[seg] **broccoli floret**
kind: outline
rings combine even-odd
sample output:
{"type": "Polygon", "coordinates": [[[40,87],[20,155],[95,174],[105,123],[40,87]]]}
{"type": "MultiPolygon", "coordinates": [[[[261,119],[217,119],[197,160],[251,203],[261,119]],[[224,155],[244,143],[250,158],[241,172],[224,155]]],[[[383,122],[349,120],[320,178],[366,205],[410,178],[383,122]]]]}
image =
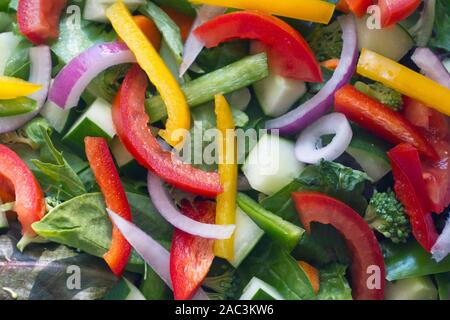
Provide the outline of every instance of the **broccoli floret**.
{"type": "Polygon", "coordinates": [[[369,96],[379,101],[383,104],[387,106],[395,111],[400,111],[403,106],[403,102],[402,95],[398,92],[382,84],[383,83],[376,82],[372,84],[366,84],[362,82],[355,83],[355,88],[369,96]]]}
{"type": "Polygon", "coordinates": [[[315,28],[309,36],[307,40],[310,46],[314,52],[316,56],[319,61],[323,61],[334,58],[338,58],[340,57],[343,45],[342,35],[342,31],[339,23],[336,21],[329,25],[320,25],[315,28]]]}
{"type": "Polygon", "coordinates": [[[389,189],[387,192],[379,193],[375,193],[371,199],[365,215],[365,219],[372,228],[376,230],[395,243],[405,242],[410,234],[410,225],[403,206],[397,199],[393,191],[389,189]]]}
{"type": "Polygon", "coordinates": [[[239,291],[238,287],[239,281],[236,275],[234,270],[229,269],[224,273],[220,275],[216,276],[207,277],[204,281],[202,285],[214,292],[208,292],[208,295],[211,300],[218,300],[235,299],[239,291]]]}

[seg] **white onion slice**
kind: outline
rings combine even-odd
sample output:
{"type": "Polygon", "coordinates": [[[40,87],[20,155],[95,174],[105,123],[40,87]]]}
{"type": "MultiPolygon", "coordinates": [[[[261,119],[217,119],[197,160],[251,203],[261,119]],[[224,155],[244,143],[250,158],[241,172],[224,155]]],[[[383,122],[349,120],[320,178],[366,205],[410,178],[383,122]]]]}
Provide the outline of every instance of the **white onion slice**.
{"type": "Polygon", "coordinates": [[[73,59],[59,72],[54,81],[50,90],[48,99],[63,109],[67,109],[77,106],[81,96],[84,90],[95,77],[108,68],[120,64],[136,62],[135,56],[123,42],[113,42],[111,43],[104,43],[96,45],[88,49],[73,59]]]}
{"type": "Polygon", "coordinates": [[[437,261],[438,262],[442,261],[450,252],[450,218],[449,218],[446,223],[445,227],[441,234],[438,238],[436,242],[433,246],[431,250],[432,255],[433,259],[437,261]]]}
{"type": "Polygon", "coordinates": [[[183,60],[179,70],[180,77],[182,77],[191,66],[194,62],[204,47],[203,43],[198,40],[193,33],[194,30],[201,25],[217,16],[221,15],[226,12],[226,8],[206,5],[204,5],[197,9],[197,16],[194,22],[189,35],[186,41],[185,46],[183,52],[183,60]]]}
{"type": "Polygon", "coordinates": [[[351,141],[353,135],[351,127],[345,115],[338,113],[332,113],[322,117],[303,130],[298,139],[295,148],[295,155],[298,160],[305,163],[313,164],[317,164],[323,159],[329,161],[333,161],[345,152],[351,141]],[[335,134],[332,140],[327,146],[323,147],[321,145],[321,136],[335,134]]]}
{"type": "Polygon", "coordinates": [[[161,179],[149,171],[148,173],[147,182],[149,194],[152,201],[155,207],[162,216],[171,224],[178,229],[179,229],[193,235],[205,238],[214,239],[229,239],[232,235],[235,229],[235,225],[219,225],[202,223],[189,218],[181,213],[174,204],[165,188],[161,179]]]}
{"type": "Polygon", "coordinates": [[[411,58],[416,65],[420,68],[423,74],[432,80],[450,89],[450,74],[440,60],[430,49],[426,48],[417,48],[413,54],[411,58]]]}
{"type": "Polygon", "coordinates": [[[50,50],[48,46],[37,46],[39,47],[34,47],[29,50],[29,54],[31,63],[31,67],[29,79],[29,82],[42,85],[42,88],[38,91],[28,96],[37,102],[37,108],[31,112],[22,115],[5,117],[0,117],[0,133],[6,133],[17,129],[23,126],[32,119],[38,115],[45,103],[50,85],[52,64],[50,50]]]}
{"type": "MultiPolygon", "coordinates": [[[[171,289],[173,289],[170,274],[170,253],[160,244],[132,223],[124,219],[112,211],[107,209],[109,216],[114,224],[126,239],[136,251],[144,260],[158,275],[167,285],[171,289]]],[[[209,300],[207,295],[200,287],[192,299],[195,300],[209,300]]]]}

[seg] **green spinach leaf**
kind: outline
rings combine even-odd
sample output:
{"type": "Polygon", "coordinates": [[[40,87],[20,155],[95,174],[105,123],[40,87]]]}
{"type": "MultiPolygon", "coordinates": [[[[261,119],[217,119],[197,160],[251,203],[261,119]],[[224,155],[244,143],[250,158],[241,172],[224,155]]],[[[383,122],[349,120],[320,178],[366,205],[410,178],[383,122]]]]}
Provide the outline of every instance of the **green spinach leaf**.
{"type": "Polygon", "coordinates": [[[430,43],[433,46],[444,49],[450,52],[450,0],[436,0],[436,13],[434,27],[434,32],[435,34],[430,43]]]}
{"type": "Polygon", "coordinates": [[[351,289],[345,276],[347,266],[335,263],[327,266],[320,270],[320,290],[318,294],[318,300],[352,300],[351,289]]]}

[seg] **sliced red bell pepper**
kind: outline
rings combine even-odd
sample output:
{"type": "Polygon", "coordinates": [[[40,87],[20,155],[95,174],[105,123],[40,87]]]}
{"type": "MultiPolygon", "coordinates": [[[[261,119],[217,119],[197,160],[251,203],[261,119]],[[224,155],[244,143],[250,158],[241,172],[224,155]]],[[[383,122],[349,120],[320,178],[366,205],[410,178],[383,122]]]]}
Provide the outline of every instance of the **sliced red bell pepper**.
{"type": "Polygon", "coordinates": [[[429,252],[436,241],[438,236],[432,218],[429,208],[429,201],[427,194],[423,177],[419,154],[416,148],[408,144],[404,143],[397,146],[388,152],[392,167],[395,182],[394,187],[395,192],[398,198],[404,206],[407,213],[410,219],[413,234],[419,243],[429,252]]]}
{"type": "Polygon", "coordinates": [[[381,23],[382,27],[387,27],[392,25],[406,18],[412,14],[419,6],[422,0],[378,0],[378,5],[381,11],[381,23]]]}
{"type": "Polygon", "coordinates": [[[112,111],[113,121],[120,139],[127,149],[141,165],[152,171],[162,179],[180,189],[197,194],[211,197],[215,196],[223,191],[218,174],[213,172],[206,172],[195,168],[190,165],[184,163],[170,152],[162,149],[157,140],[152,134],[148,126],[149,118],[145,110],[144,102],[147,84],[147,78],[144,72],[140,69],[138,65],[134,65],[129,71],[114,102],[112,111]]]}
{"type": "Polygon", "coordinates": [[[9,182],[14,186],[15,200],[14,211],[15,211],[22,226],[22,232],[25,237],[32,237],[36,235],[31,226],[35,222],[40,220],[44,215],[46,211],[46,206],[43,192],[38,182],[31,171],[22,159],[17,154],[7,147],[0,144],[0,175],[9,180],[9,182]]]}
{"type": "Polygon", "coordinates": [[[364,94],[350,85],[346,85],[335,93],[335,111],[343,113],[349,119],[364,128],[392,143],[398,143],[405,142],[410,144],[417,148],[423,155],[433,159],[438,159],[438,155],[431,144],[427,140],[420,131],[413,126],[399,113],[385,106],[378,101],[364,94]]]}
{"type": "Polygon", "coordinates": [[[209,21],[197,28],[194,32],[198,39],[203,42],[207,48],[215,47],[223,42],[236,39],[249,39],[261,41],[267,50],[269,61],[269,65],[274,72],[282,76],[310,82],[322,82],[323,79],[319,63],[317,61],[312,50],[304,39],[298,32],[285,22],[273,16],[259,12],[247,11],[241,11],[219,16],[209,21]]]}
{"type": "MultiPolygon", "coordinates": [[[[85,137],[85,147],[86,155],[97,182],[105,199],[106,206],[110,209],[115,212],[128,221],[132,221],[132,218],[129,204],[113,159],[108,147],[106,140],[102,138],[90,137],[85,137]]],[[[126,266],[131,253],[131,246],[125,238],[117,228],[113,225],[112,236],[112,240],[111,245],[108,251],[103,257],[115,275],[120,277],[126,266]]]]}
{"type": "Polygon", "coordinates": [[[349,8],[356,16],[360,18],[364,16],[366,13],[368,7],[373,4],[373,0],[346,0],[346,2],[349,8]]]}
{"type": "Polygon", "coordinates": [[[307,232],[310,233],[311,222],[317,222],[323,224],[330,224],[340,232],[344,238],[352,256],[352,263],[351,267],[352,277],[352,294],[354,299],[359,300],[380,300],[384,298],[385,269],[383,257],[380,247],[374,233],[361,216],[348,206],[340,201],[326,195],[315,192],[293,192],[292,197],[301,221],[307,232]],[[378,287],[376,281],[372,282],[370,278],[374,273],[377,268],[379,272],[378,287]],[[367,284],[375,285],[372,287],[367,284]]]}
{"type": "MultiPolygon", "coordinates": [[[[212,263],[214,259],[214,240],[199,237],[191,235],[181,230],[175,229],[170,254],[170,272],[175,300],[187,300],[191,299],[205,278],[210,269],[212,263]]],[[[189,201],[183,201],[181,209],[183,213],[190,218],[203,223],[213,224],[215,220],[215,206],[214,202],[208,201],[196,201],[193,206],[189,201]]]]}
{"type": "Polygon", "coordinates": [[[59,32],[59,22],[61,13],[67,2],[67,0],[19,0],[18,4],[17,15],[18,26],[21,33],[36,45],[39,45],[45,43],[50,40],[58,38],[59,32]]]}

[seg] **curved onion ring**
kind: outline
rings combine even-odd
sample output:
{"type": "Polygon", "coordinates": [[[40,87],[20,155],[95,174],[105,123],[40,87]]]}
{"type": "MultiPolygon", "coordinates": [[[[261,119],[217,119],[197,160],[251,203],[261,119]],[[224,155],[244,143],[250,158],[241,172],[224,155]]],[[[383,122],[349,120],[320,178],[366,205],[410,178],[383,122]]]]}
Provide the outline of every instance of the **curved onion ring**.
{"type": "Polygon", "coordinates": [[[45,101],[47,97],[48,91],[50,85],[52,64],[50,50],[48,46],[39,46],[37,47],[30,48],[29,53],[31,64],[29,82],[42,85],[42,88],[38,91],[29,96],[29,97],[37,102],[37,108],[31,112],[22,115],[6,117],[0,117],[0,133],[6,133],[17,129],[23,126],[32,119],[38,115],[44,105],[45,101]]]}
{"type": "Polygon", "coordinates": [[[420,68],[423,74],[432,80],[450,89],[450,74],[440,60],[430,49],[426,48],[417,48],[413,54],[411,58],[416,65],[420,68]]]}
{"type": "Polygon", "coordinates": [[[147,179],[147,184],[150,197],[155,207],[162,216],[171,224],[175,227],[187,233],[205,238],[220,239],[229,239],[232,235],[235,229],[235,225],[219,225],[202,223],[189,218],[181,213],[174,204],[165,188],[161,179],[149,171],[147,179]]]}
{"type": "Polygon", "coordinates": [[[450,252],[450,218],[449,218],[446,223],[444,229],[441,234],[438,238],[436,242],[433,246],[431,250],[432,255],[433,259],[437,261],[438,262],[442,261],[450,252]]]}
{"type": "Polygon", "coordinates": [[[317,164],[323,159],[329,161],[333,161],[345,152],[351,141],[353,135],[351,127],[345,115],[338,113],[332,113],[322,117],[302,131],[297,141],[295,148],[295,155],[298,160],[305,163],[313,164],[317,164]],[[326,147],[317,148],[317,146],[320,142],[321,137],[328,134],[335,134],[331,142],[326,147]]]}
{"type": "Polygon", "coordinates": [[[340,59],[340,62],[332,77],[322,89],[312,98],[295,109],[275,119],[266,122],[266,129],[279,129],[281,134],[294,134],[300,131],[326,113],[328,109],[332,106],[334,99],[334,95],[336,91],[349,82],[356,68],[356,64],[358,52],[356,24],[354,18],[350,15],[338,17],[343,33],[343,48],[340,59]]]}

